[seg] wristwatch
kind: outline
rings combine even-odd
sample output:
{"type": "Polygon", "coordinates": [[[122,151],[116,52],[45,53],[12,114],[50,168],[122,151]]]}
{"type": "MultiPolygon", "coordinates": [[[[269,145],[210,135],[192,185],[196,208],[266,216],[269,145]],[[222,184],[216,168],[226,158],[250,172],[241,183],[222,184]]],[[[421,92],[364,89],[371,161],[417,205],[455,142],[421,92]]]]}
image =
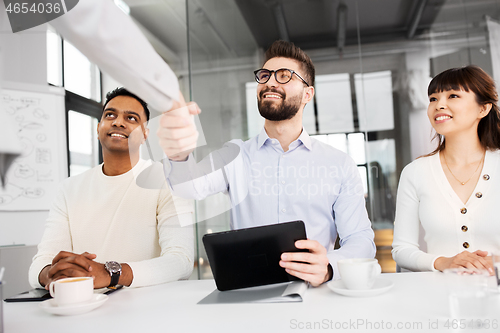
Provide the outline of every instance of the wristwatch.
{"type": "Polygon", "coordinates": [[[109,284],[108,288],[113,288],[118,284],[119,280],[122,270],[121,264],[117,262],[113,261],[109,261],[105,263],[105,269],[110,273],[111,279],[110,286],[109,284]]]}

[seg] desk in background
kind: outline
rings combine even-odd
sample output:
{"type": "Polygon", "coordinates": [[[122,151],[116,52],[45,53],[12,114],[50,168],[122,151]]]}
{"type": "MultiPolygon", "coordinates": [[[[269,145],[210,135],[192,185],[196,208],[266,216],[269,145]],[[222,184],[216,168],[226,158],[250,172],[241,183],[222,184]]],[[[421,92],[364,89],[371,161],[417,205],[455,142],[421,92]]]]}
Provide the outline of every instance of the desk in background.
{"type": "Polygon", "coordinates": [[[0,246],[0,267],[5,267],[5,271],[3,287],[3,299],[7,298],[28,290],[31,289],[28,279],[28,271],[34,256],[37,252],[37,248],[36,244],[31,246],[0,246]]]}

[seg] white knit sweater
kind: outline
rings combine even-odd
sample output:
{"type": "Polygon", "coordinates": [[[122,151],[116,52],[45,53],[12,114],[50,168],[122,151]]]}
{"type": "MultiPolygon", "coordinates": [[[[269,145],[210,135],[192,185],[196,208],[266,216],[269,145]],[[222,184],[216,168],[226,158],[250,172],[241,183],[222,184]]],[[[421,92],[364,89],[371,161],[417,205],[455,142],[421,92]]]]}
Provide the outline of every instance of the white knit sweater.
{"type": "Polygon", "coordinates": [[[419,158],[405,167],[401,175],[397,196],[396,215],[394,228],[393,257],[400,267],[416,271],[425,271],[434,270],[434,261],[441,256],[451,257],[465,250],[472,252],[480,249],[491,253],[500,250],[500,151],[486,151],[483,169],[477,184],[466,204],[461,201],[449,183],[442,168],[438,154],[428,157],[419,158]],[[420,251],[418,242],[419,235],[419,223],[425,231],[425,240],[427,244],[427,252],[420,251]],[[463,247],[465,243],[469,244],[468,248],[463,247]]]}
{"type": "Polygon", "coordinates": [[[97,254],[96,261],[103,263],[110,260],[129,264],[133,272],[133,281],[130,287],[137,287],[157,284],[189,277],[193,268],[194,246],[193,230],[191,226],[181,228],[181,225],[192,225],[193,211],[192,202],[172,196],[164,178],[161,164],[140,160],[134,168],[125,174],[111,177],[104,174],[100,165],[80,175],[66,179],[63,183],[54,201],[47,220],[43,237],[29,271],[30,284],[34,287],[41,287],[38,280],[39,273],[46,265],[50,264],[55,255],[62,250],[77,253],[89,252],[97,254]],[[146,183],[150,186],[137,186],[146,183]],[[143,187],[156,187],[152,189],[143,187]]]}

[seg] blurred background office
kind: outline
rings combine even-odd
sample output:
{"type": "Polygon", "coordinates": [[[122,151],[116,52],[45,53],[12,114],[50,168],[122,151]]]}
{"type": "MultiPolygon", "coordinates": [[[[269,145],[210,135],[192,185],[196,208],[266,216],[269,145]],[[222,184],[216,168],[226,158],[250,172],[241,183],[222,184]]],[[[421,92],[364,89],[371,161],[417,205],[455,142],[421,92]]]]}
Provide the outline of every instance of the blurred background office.
{"type": "MultiPolygon", "coordinates": [[[[292,41],[310,55],[316,67],[316,95],[313,103],[307,105],[304,114],[304,126],[309,134],[349,154],[356,162],[364,184],[366,204],[376,234],[377,256],[385,272],[395,272],[395,265],[390,254],[397,185],[402,168],[414,159],[433,150],[431,127],[426,116],[427,102],[426,88],[431,77],[446,69],[471,64],[478,65],[500,82],[500,0],[187,0],[114,0],[115,4],[134,20],[157,51],[177,74],[184,96],[197,102],[203,111],[200,118],[207,144],[195,152],[200,158],[233,138],[247,139],[258,134],[263,124],[257,109],[256,86],[252,71],[261,67],[265,50],[276,39],[292,41]]],[[[2,28],[3,103],[11,103],[10,116],[26,130],[36,125],[19,118],[23,107],[30,107],[18,91],[31,91],[33,98],[50,94],[55,96],[51,103],[57,111],[51,126],[55,141],[52,161],[56,167],[51,177],[37,172],[36,167],[21,163],[13,163],[5,190],[0,190],[0,255],[0,265],[13,265],[20,270],[10,274],[25,274],[27,287],[27,266],[41,237],[53,190],[62,178],[88,170],[102,161],[95,131],[105,93],[121,84],[99,69],[47,24],[17,34],[7,33],[8,25],[4,20],[2,28]],[[45,203],[37,204],[20,200],[29,197],[35,201],[42,193],[37,188],[44,189],[45,203]],[[30,174],[44,185],[30,190],[30,174]],[[12,194],[19,186],[21,199],[15,199],[12,194]]],[[[192,278],[212,278],[201,240],[204,234],[229,229],[228,199],[222,194],[196,203],[196,265],[192,278]]],[[[34,148],[28,140],[21,142],[24,156],[34,148]]],[[[157,143],[149,140],[156,158],[162,155],[157,143]]],[[[47,161],[47,153],[36,151],[38,160],[47,161]]],[[[45,117],[40,106],[38,118],[45,117]]],[[[13,286],[4,296],[15,291],[13,286]]],[[[152,133],[156,124],[151,121],[152,133]]],[[[146,150],[143,157],[151,157],[146,150]]]]}

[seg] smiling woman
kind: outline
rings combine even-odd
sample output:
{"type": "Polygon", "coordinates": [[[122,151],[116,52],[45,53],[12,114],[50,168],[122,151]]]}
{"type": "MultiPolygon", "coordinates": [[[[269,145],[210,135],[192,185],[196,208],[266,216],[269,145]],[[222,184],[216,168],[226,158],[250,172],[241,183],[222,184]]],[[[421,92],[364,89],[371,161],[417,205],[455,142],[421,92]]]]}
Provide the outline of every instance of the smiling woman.
{"type": "Polygon", "coordinates": [[[398,190],[393,248],[393,257],[400,267],[412,270],[441,270],[458,267],[486,269],[493,273],[491,253],[500,250],[500,224],[496,222],[496,204],[500,198],[500,115],[498,105],[498,97],[493,79],[480,68],[475,65],[461,68],[449,69],[436,76],[429,85],[428,92],[429,97],[428,116],[438,138],[438,147],[431,153],[411,163],[403,170],[398,190]],[[425,238],[428,248],[427,253],[420,250],[418,244],[420,223],[425,231],[425,238]]]}
{"type": "MultiPolygon", "coordinates": [[[[442,133],[434,125],[453,118],[453,114],[444,113],[439,114],[446,109],[450,112],[462,110],[463,114],[469,117],[476,118],[478,124],[472,126],[478,131],[469,135],[473,136],[477,136],[484,148],[496,149],[500,148],[499,117],[498,104],[498,96],[494,82],[492,78],[480,68],[476,66],[469,66],[461,68],[450,69],[441,73],[434,78],[429,85],[428,89],[429,101],[428,115],[431,122],[436,131],[436,136],[439,140],[439,145],[432,154],[444,150],[445,146],[444,133],[442,133]],[[438,97],[445,97],[443,105],[439,105],[438,97]],[[431,118],[441,116],[440,120],[431,118]],[[436,109],[442,110],[436,113],[436,109]],[[477,111],[481,113],[473,113],[477,111]]],[[[471,119],[472,123],[476,123],[475,119],[471,119]]]]}

